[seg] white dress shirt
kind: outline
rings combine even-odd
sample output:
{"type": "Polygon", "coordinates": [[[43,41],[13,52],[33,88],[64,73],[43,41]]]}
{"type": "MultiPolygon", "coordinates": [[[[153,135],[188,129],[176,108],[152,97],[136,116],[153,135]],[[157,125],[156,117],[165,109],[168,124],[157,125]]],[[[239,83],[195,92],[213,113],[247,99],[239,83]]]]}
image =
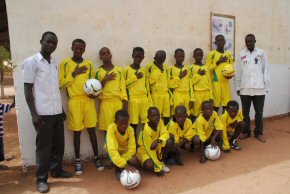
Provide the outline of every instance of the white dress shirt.
{"type": "Polygon", "coordinates": [[[38,115],[54,115],[62,113],[62,105],[61,96],[59,88],[59,71],[58,66],[55,60],[51,57],[51,63],[44,59],[40,52],[26,59],[22,64],[23,71],[24,83],[33,83],[33,91],[36,111],[38,115]]]}
{"type": "Polygon", "coordinates": [[[256,48],[251,52],[247,49],[242,50],[239,55],[237,59],[236,68],[236,75],[234,79],[234,84],[237,91],[239,90],[241,95],[248,95],[252,96],[259,95],[265,95],[269,90],[269,83],[270,79],[268,67],[268,61],[267,56],[264,50],[256,48]]]}

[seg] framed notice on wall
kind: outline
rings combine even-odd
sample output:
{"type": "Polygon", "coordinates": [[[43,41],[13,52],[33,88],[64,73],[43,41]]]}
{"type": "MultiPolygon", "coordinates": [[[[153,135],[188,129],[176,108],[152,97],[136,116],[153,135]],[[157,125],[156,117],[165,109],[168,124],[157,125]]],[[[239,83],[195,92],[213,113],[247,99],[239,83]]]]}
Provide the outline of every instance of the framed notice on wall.
{"type": "Polygon", "coordinates": [[[219,34],[222,34],[225,38],[226,42],[225,46],[225,50],[227,50],[231,52],[234,59],[235,55],[235,30],[236,32],[235,25],[235,16],[226,15],[222,14],[212,13],[211,11],[210,23],[210,27],[211,35],[210,33],[211,46],[211,50],[216,49],[215,40],[215,36],[219,34]]]}

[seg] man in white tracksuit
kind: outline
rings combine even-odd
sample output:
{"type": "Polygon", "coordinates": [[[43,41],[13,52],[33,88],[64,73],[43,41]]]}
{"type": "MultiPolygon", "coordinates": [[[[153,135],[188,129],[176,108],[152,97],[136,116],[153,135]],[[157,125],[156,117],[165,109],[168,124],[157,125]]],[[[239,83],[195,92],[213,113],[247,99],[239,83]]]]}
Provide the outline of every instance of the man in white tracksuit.
{"type": "Polygon", "coordinates": [[[248,34],[245,38],[245,43],[247,48],[241,51],[237,58],[236,71],[236,75],[234,81],[235,88],[237,92],[241,99],[244,119],[246,126],[245,130],[242,135],[240,139],[244,139],[251,136],[250,123],[250,119],[249,114],[252,101],[255,112],[255,126],[254,134],[257,139],[261,142],[265,142],[265,139],[263,137],[263,110],[265,98],[265,94],[269,91],[269,79],[270,81],[268,66],[268,61],[267,56],[264,50],[255,47],[256,40],[254,34],[248,34]]]}

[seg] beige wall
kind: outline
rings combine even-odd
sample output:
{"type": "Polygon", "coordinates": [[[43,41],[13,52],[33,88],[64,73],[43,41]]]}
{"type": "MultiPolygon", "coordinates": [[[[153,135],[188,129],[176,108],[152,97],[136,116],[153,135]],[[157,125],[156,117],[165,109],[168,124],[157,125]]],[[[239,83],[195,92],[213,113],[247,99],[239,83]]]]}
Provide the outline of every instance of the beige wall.
{"type": "MultiPolygon", "coordinates": [[[[143,65],[151,61],[156,50],[163,49],[168,53],[166,62],[171,66],[173,62],[173,53],[175,49],[181,47],[186,51],[186,64],[192,64],[192,50],[199,46],[207,53],[209,52],[210,38],[210,12],[236,16],[236,53],[244,47],[244,36],[248,33],[255,33],[257,41],[257,46],[266,50],[269,55],[270,63],[275,64],[272,68],[283,72],[276,71],[273,75],[277,75],[277,78],[286,78],[275,88],[275,93],[282,94],[289,85],[287,70],[290,59],[289,51],[290,43],[290,14],[288,10],[290,6],[290,0],[239,0],[133,0],[41,0],[6,0],[7,8],[12,55],[14,63],[18,65],[15,72],[15,83],[20,141],[24,165],[34,164],[34,151],[35,133],[32,125],[29,111],[24,98],[22,75],[20,64],[27,57],[39,51],[40,47],[39,41],[43,32],[49,30],[53,31],[58,35],[59,41],[58,47],[54,55],[58,60],[71,56],[70,46],[73,39],[82,37],[87,43],[85,57],[92,59],[99,67],[98,50],[105,45],[112,50],[114,64],[122,66],[131,63],[131,54],[133,46],[140,46],[144,47],[146,54],[143,65]]],[[[289,112],[289,92],[284,95],[269,97],[277,99],[284,96],[279,105],[267,102],[265,114],[267,116],[289,112]],[[285,100],[288,106],[283,105],[285,100]]],[[[73,154],[72,143],[72,136],[70,132],[66,132],[66,156],[71,158],[73,154]]],[[[84,156],[91,155],[91,150],[88,141],[87,134],[84,134],[81,150],[84,156]]],[[[64,104],[66,108],[66,100],[64,96],[64,104]]]]}

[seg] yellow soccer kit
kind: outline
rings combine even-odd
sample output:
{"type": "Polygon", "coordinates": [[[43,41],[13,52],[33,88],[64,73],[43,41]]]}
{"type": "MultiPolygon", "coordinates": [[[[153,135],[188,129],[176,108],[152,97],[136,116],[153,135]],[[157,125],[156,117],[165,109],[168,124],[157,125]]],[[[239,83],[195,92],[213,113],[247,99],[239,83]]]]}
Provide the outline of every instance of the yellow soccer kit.
{"type": "Polygon", "coordinates": [[[166,144],[166,143],[169,138],[169,134],[166,128],[161,120],[158,124],[157,131],[155,131],[146,123],[143,130],[141,131],[139,136],[138,143],[137,157],[140,162],[141,162],[142,166],[146,160],[151,158],[154,163],[154,172],[161,172],[163,168],[164,164],[160,161],[162,159],[162,155],[161,150],[166,144]],[[150,148],[152,143],[158,139],[162,141],[161,145],[160,143],[156,149],[157,150],[151,150],[150,148]]]}
{"type": "Polygon", "coordinates": [[[151,94],[152,99],[153,103],[154,106],[157,107],[160,113],[163,117],[170,117],[170,116],[171,94],[168,88],[168,68],[166,64],[163,64],[163,69],[162,71],[153,63],[151,63],[147,65],[146,69],[148,73],[148,77],[151,94]]]}
{"type": "Polygon", "coordinates": [[[140,67],[140,69],[136,70],[131,67],[132,66],[128,66],[123,70],[123,74],[125,81],[126,85],[126,89],[128,97],[128,110],[130,117],[130,123],[133,124],[138,124],[140,118],[141,122],[141,123],[145,123],[147,120],[147,112],[149,107],[152,103],[150,92],[148,79],[148,75],[144,68],[140,67]],[[140,73],[140,71],[143,75],[144,76],[140,79],[137,78],[136,73],[140,73]]]}
{"type": "Polygon", "coordinates": [[[79,131],[85,128],[91,128],[96,126],[97,120],[97,116],[94,99],[89,98],[86,94],[84,90],[84,84],[88,79],[93,78],[94,70],[94,64],[89,60],[84,60],[82,63],[78,64],[71,59],[72,58],[67,58],[61,62],[60,67],[60,88],[66,88],[69,97],[68,106],[68,128],[75,131],[79,131]],[[84,66],[87,67],[87,71],[74,77],[73,78],[72,74],[77,66],[80,67],[84,66]]]}
{"type": "Polygon", "coordinates": [[[194,102],[195,100],[193,95],[190,77],[190,68],[187,66],[183,66],[181,69],[174,66],[170,68],[169,69],[169,75],[168,86],[173,92],[173,103],[174,111],[176,107],[181,105],[186,107],[186,109],[188,113],[188,115],[190,114],[189,105],[189,101],[194,102]],[[181,71],[185,71],[183,70],[187,70],[187,75],[181,79],[180,78],[179,76],[181,71]]]}
{"type": "Polygon", "coordinates": [[[102,130],[107,130],[108,126],[112,123],[114,122],[115,112],[123,108],[122,107],[123,105],[122,100],[126,100],[127,101],[126,87],[124,79],[121,68],[117,66],[114,66],[113,70],[107,71],[102,67],[98,69],[97,69],[95,78],[99,80],[100,82],[103,80],[107,73],[109,74],[113,72],[116,74],[115,80],[107,81],[99,96],[100,100],[100,104],[99,125],[99,129],[102,130]]]}
{"type": "Polygon", "coordinates": [[[233,65],[233,61],[231,53],[228,51],[223,52],[225,53],[221,53],[216,50],[212,50],[214,51],[211,51],[207,58],[207,62],[206,65],[210,66],[211,70],[212,83],[213,87],[214,107],[219,107],[220,105],[225,106],[226,106],[228,102],[232,99],[231,95],[230,86],[230,80],[225,78],[222,74],[222,70],[224,66],[228,63],[233,65]],[[222,56],[227,56],[229,61],[219,64],[217,67],[216,63],[220,58],[222,56]]]}
{"type": "Polygon", "coordinates": [[[183,129],[178,125],[178,123],[172,120],[168,123],[167,128],[168,132],[174,136],[174,143],[176,144],[181,142],[185,139],[187,139],[190,143],[192,139],[196,134],[196,133],[192,128],[192,124],[191,120],[187,118],[184,124],[183,129]]]}
{"type": "Polygon", "coordinates": [[[136,145],[134,133],[134,129],[130,126],[129,125],[126,131],[123,135],[118,131],[117,126],[114,122],[113,124],[109,125],[106,136],[106,148],[108,152],[109,157],[114,164],[120,168],[124,168],[126,166],[128,161],[136,154],[136,145]]]}
{"type": "Polygon", "coordinates": [[[201,112],[201,106],[204,101],[209,101],[207,100],[213,99],[212,88],[210,72],[210,70],[209,66],[204,66],[206,65],[201,66],[194,64],[193,64],[190,69],[191,73],[191,81],[193,92],[195,99],[194,106],[191,112],[192,115],[197,117],[201,112]],[[205,75],[201,75],[197,72],[201,69],[206,71],[205,75]]]}
{"type": "Polygon", "coordinates": [[[214,110],[213,113],[208,121],[204,118],[202,114],[200,114],[193,125],[193,128],[196,132],[201,141],[204,142],[208,141],[211,136],[213,131],[216,130],[224,131],[224,127],[218,115],[214,110]]]}
{"type": "Polygon", "coordinates": [[[222,122],[224,126],[223,135],[223,149],[226,150],[230,149],[230,146],[228,138],[228,134],[233,134],[235,130],[235,129],[230,126],[230,125],[236,121],[239,122],[243,121],[243,115],[241,111],[238,111],[238,113],[235,118],[231,118],[226,110],[220,117],[221,121],[222,122]]]}

